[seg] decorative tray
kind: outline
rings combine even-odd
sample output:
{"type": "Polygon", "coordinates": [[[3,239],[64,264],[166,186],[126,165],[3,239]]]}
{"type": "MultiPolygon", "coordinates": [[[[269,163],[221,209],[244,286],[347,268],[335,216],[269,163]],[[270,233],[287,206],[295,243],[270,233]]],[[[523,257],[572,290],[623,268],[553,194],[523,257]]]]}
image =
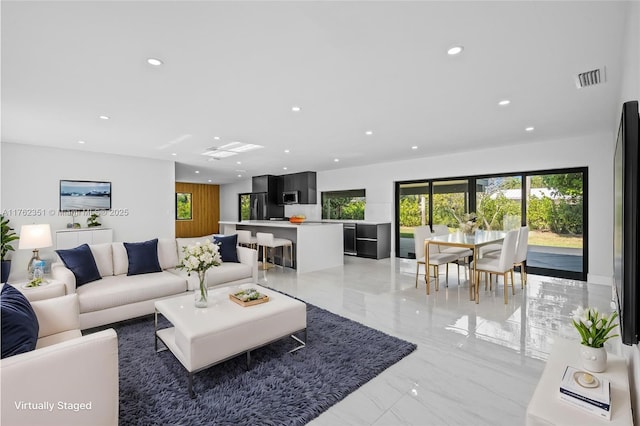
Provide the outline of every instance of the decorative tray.
{"type": "Polygon", "coordinates": [[[244,307],[251,306],[267,302],[269,301],[269,297],[267,295],[260,293],[255,289],[251,288],[248,288],[235,293],[229,294],[229,299],[238,304],[244,307]]]}

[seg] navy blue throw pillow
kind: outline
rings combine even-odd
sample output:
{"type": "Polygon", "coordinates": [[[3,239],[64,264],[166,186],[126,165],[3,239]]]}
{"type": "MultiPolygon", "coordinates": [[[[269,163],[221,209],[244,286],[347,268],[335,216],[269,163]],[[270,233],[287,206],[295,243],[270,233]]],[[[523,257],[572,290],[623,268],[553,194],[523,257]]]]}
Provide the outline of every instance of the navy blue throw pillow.
{"type": "Polygon", "coordinates": [[[232,235],[225,236],[223,235],[217,235],[213,237],[213,242],[219,246],[219,250],[222,262],[232,262],[239,263],[236,246],[237,246],[237,234],[232,235]]]}
{"type": "Polygon", "coordinates": [[[77,287],[87,283],[102,279],[90,248],[87,244],[83,244],[75,248],[63,250],[56,250],[56,252],[66,267],[72,271],[76,279],[76,285],[77,287]]]}
{"type": "Polygon", "coordinates": [[[159,262],[157,249],[158,239],[154,239],[148,241],[136,243],[123,243],[126,249],[128,257],[128,270],[127,275],[134,275],[158,272],[162,271],[159,262]]]}
{"type": "Polygon", "coordinates": [[[10,285],[5,284],[0,293],[1,329],[1,358],[11,356],[30,351],[35,349],[38,337],[39,327],[38,321],[35,313],[26,297],[17,289],[10,285]]]}

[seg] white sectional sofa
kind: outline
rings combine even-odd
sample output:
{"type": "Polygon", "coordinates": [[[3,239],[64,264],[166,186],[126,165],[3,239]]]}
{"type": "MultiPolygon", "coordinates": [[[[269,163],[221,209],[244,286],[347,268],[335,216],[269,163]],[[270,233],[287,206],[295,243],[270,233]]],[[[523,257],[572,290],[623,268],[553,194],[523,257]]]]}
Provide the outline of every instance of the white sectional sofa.
{"type": "Polygon", "coordinates": [[[1,418],[2,425],[117,425],[119,413],[119,389],[118,344],[116,332],[110,329],[82,336],[80,331],[78,295],[67,295],[31,303],[39,324],[38,340],[35,350],[7,357],[0,361],[0,378],[2,395],[1,418]],[[39,409],[26,405],[46,402],[51,405],[46,409],[39,409]]]}
{"type": "MultiPolygon", "coordinates": [[[[52,274],[54,279],[65,283],[67,294],[78,294],[80,317],[80,329],[86,329],[154,313],[154,301],[195,290],[198,285],[198,278],[194,273],[189,277],[186,272],[176,268],[181,259],[182,247],[214,236],[195,238],[159,239],[157,251],[159,263],[162,271],[137,275],[127,275],[129,262],[126,249],[122,242],[90,245],[101,279],[77,287],[74,273],[61,262],[57,262],[52,265],[52,274]]],[[[209,287],[245,283],[258,282],[257,251],[243,247],[236,247],[239,263],[223,262],[220,266],[212,268],[207,272],[207,282],[209,287]]]]}

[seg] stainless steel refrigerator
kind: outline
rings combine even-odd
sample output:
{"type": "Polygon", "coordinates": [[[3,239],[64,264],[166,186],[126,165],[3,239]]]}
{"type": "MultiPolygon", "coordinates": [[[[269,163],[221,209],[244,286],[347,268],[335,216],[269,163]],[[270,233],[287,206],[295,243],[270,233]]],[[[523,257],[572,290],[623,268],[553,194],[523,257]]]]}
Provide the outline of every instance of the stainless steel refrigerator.
{"type": "Polygon", "coordinates": [[[284,214],[284,207],[273,203],[268,202],[268,192],[257,192],[255,193],[245,193],[239,195],[240,211],[240,220],[268,220],[272,218],[281,218],[284,214]]]}

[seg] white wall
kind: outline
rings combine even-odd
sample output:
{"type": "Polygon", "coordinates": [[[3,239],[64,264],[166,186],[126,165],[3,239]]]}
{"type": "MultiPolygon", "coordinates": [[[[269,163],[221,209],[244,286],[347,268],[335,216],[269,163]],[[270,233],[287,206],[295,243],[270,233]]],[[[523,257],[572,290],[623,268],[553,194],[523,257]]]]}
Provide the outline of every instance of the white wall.
{"type": "MultiPolygon", "coordinates": [[[[8,143],[1,143],[1,184],[0,209],[11,220],[11,224],[19,234],[21,224],[50,223],[52,231],[64,228],[72,219],[68,216],[59,216],[57,212],[59,207],[59,180],[66,179],[112,181],[112,211],[101,217],[102,225],[113,229],[115,241],[138,241],[159,237],[175,237],[174,211],[175,171],[173,162],[122,156],[8,143]],[[21,213],[21,209],[40,209],[45,213],[39,216],[21,213]],[[109,214],[123,213],[117,216],[109,214]]],[[[12,256],[11,279],[16,280],[24,277],[26,266],[31,255],[30,250],[19,250],[16,242],[12,256]]],[[[53,248],[41,250],[41,258],[54,258],[53,248]]],[[[79,216],[76,221],[86,227],[86,216],[79,216]]]]}
{"type": "MultiPolygon", "coordinates": [[[[365,214],[365,220],[394,222],[394,182],[398,181],[526,171],[585,166],[589,168],[589,282],[610,284],[612,276],[612,225],[611,193],[613,173],[613,132],[609,133],[526,144],[517,144],[507,147],[470,152],[454,153],[444,156],[418,158],[412,160],[318,172],[317,177],[318,192],[344,189],[365,188],[367,200],[365,214]]],[[[237,183],[233,186],[225,185],[221,186],[221,205],[226,207],[220,214],[225,220],[237,220],[237,183]]],[[[287,206],[285,214],[306,214],[309,219],[318,219],[322,216],[319,202],[313,206],[287,206]]]]}
{"type": "Polygon", "coordinates": [[[238,221],[238,194],[252,192],[252,180],[250,178],[230,184],[220,185],[220,220],[225,221],[238,221]]]}

